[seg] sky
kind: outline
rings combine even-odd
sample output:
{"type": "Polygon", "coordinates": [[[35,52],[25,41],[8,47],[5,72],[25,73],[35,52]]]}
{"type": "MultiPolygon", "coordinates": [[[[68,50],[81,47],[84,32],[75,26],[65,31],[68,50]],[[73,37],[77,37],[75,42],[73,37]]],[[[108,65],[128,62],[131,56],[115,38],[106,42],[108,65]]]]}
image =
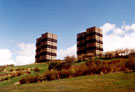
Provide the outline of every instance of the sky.
{"type": "Polygon", "coordinates": [[[68,55],[76,55],[76,37],[77,33],[83,32],[88,28],[94,26],[101,28],[103,31],[103,44],[104,52],[118,49],[123,48],[135,48],[135,11],[134,13],[135,7],[135,0],[0,0],[0,65],[10,64],[21,65],[29,64],[35,62],[35,48],[36,38],[40,37],[42,33],[50,32],[58,35],[57,54],[57,59],[62,59],[68,55]]]}

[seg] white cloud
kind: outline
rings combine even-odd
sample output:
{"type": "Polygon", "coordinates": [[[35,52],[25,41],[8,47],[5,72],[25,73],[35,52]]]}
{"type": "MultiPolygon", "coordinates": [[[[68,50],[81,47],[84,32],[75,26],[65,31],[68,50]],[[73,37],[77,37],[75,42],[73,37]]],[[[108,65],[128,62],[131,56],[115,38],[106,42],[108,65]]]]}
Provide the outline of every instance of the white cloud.
{"type": "Polygon", "coordinates": [[[104,25],[100,27],[103,31],[104,35],[105,34],[114,29],[116,26],[115,24],[105,23],[104,25]]]}
{"type": "Polygon", "coordinates": [[[17,45],[18,48],[16,57],[15,58],[14,60],[13,57],[13,53],[8,49],[0,49],[0,65],[5,65],[10,64],[21,65],[30,64],[35,62],[35,45],[33,44],[27,44],[21,43],[17,45]]]}
{"type": "Polygon", "coordinates": [[[134,30],[135,32],[135,24],[132,24],[131,26],[132,30],[134,30]]]}
{"type": "MultiPolygon", "coordinates": [[[[107,51],[119,49],[130,48],[135,48],[135,24],[128,25],[124,24],[120,27],[113,27],[113,29],[109,28],[111,29],[107,28],[109,27],[105,26],[106,24],[106,22],[103,26],[99,27],[103,30],[103,43],[104,51],[107,51]],[[107,30],[109,32],[112,31],[112,33],[110,34],[108,34],[105,32],[104,31],[106,31],[106,30],[104,29],[108,29],[110,30],[107,30]],[[128,32],[129,31],[131,32],[128,32]]],[[[114,26],[114,24],[110,24],[109,22],[110,27],[113,26],[114,26]]]]}
{"type": "Polygon", "coordinates": [[[14,60],[12,58],[12,54],[10,50],[6,49],[0,49],[0,65],[13,64],[14,64],[14,60]]]}
{"type": "Polygon", "coordinates": [[[122,30],[123,28],[126,32],[127,31],[131,30],[131,26],[127,25],[122,25],[122,30]]]}
{"type": "Polygon", "coordinates": [[[76,56],[76,52],[77,50],[76,45],[74,45],[70,47],[64,50],[65,49],[61,49],[57,51],[57,59],[64,59],[65,56],[74,56],[72,55],[76,56]]]}
{"type": "MultiPolygon", "coordinates": [[[[117,26],[114,24],[108,23],[106,23],[100,27],[103,31],[103,45],[104,51],[109,51],[118,49],[131,48],[135,48],[135,24],[127,25],[125,23],[121,25],[123,26],[119,27],[115,27],[117,26]],[[127,32],[130,31],[129,33],[127,32]]],[[[57,57],[59,59],[63,59],[64,57],[69,55],[70,56],[75,55],[76,57],[76,53],[77,49],[75,44],[74,46],[72,46],[66,49],[62,49],[58,50],[57,57]]]]}
{"type": "Polygon", "coordinates": [[[20,55],[27,56],[31,56],[35,55],[35,45],[33,44],[29,44],[20,43],[18,44],[17,45],[18,49],[19,48],[18,54],[20,55]]]}
{"type": "MultiPolygon", "coordinates": [[[[109,23],[105,23],[104,25],[100,27],[103,31],[103,45],[104,51],[108,51],[112,50],[128,48],[135,48],[135,24],[127,25],[128,24],[123,24],[119,27],[115,27],[117,26],[114,24],[109,23]]],[[[8,49],[0,49],[0,65],[10,64],[21,65],[30,64],[35,62],[35,44],[29,44],[21,43],[17,45],[18,48],[16,57],[15,58],[14,60],[13,57],[13,53],[8,49]]],[[[76,52],[77,50],[76,45],[74,45],[66,49],[61,49],[57,51],[57,59],[64,59],[65,56],[70,56],[75,55],[76,57],[76,52]]]]}
{"type": "Polygon", "coordinates": [[[16,59],[15,64],[18,65],[23,65],[30,64],[35,62],[34,56],[17,56],[16,59]]]}
{"type": "Polygon", "coordinates": [[[114,34],[119,35],[124,35],[124,33],[122,29],[120,28],[115,28],[113,31],[114,34]]]}
{"type": "Polygon", "coordinates": [[[18,56],[17,54],[16,58],[15,63],[17,65],[21,65],[30,64],[35,62],[35,45],[33,44],[27,44],[21,43],[16,46],[20,49],[17,51],[18,56]]]}
{"type": "Polygon", "coordinates": [[[135,31],[135,24],[129,25],[128,25],[124,23],[121,27],[123,30],[128,31],[132,31],[130,30],[135,31]]]}

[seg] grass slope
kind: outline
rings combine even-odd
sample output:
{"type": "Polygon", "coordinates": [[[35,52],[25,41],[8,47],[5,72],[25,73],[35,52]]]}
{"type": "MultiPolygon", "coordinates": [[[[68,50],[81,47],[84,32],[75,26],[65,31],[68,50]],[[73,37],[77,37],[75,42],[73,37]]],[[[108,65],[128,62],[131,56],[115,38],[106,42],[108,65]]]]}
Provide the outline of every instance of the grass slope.
{"type": "Polygon", "coordinates": [[[135,92],[135,72],[130,72],[132,73],[117,73],[102,75],[98,75],[84,76],[73,78],[58,80],[52,81],[48,81],[36,83],[31,84],[17,85],[9,85],[1,87],[0,88],[0,92],[135,92]]]}
{"type": "MultiPolygon", "coordinates": [[[[37,67],[41,70],[38,72],[36,72],[32,71],[32,73],[28,75],[29,74],[25,74],[17,77],[12,78],[2,82],[0,82],[0,88],[2,88],[6,86],[10,86],[15,84],[17,82],[22,78],[26,76],[34,76],[38,74],[42,73],[48,70],[48,64],[31,64],[29,65],[19,66],[7,67],[5,70],[7,71],[11,69],[14,69],[21,68],[19,69],[24,68],[33,68],[37,67]]],[[[0,90],[0,92],[1,92],[1,91],[0,90]]]]}

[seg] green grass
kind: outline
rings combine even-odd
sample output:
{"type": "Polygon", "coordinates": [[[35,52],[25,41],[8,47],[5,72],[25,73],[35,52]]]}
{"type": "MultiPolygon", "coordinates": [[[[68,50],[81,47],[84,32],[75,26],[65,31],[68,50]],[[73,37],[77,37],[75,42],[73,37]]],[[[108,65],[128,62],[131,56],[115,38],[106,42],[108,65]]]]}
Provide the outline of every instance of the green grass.
{"type": "MultiPolygon", "coordinates": [[[[7,71],[11,69],[24,68],[33,68],[37,67],[41,70],[38,72],[36,72],[32,71],[31,74],[27,75],[29,74],[25,74],[17,77],[12,78],[2,82],[0,82],[0,88],[7,86],[13,85],[17,82],[22,78],[26,76],[36,76],[36,75],[44,72],[48,70],[48,64],[44,63],[46,64],[33,64],[21,66],[17,66],[7,67],[6,69],[7,71]]],[[[1,92],[1,91],[0,90],[0,92],[1,92]]]]}
{"type": "Polygon", "coordinates": [[[8,85],[4,87],[0,87],[0,92],[135,92],[135,73],[133,72],[131,73],[116,73],[103,75],[99,75],[83,76],[74,78],[64,79],[52,81],[47,81],[36,83],[31,84],[17,85],[8,85]]]}
{"type": "MultiPolygon", "coordinates": [[[[64,79],[51,81],[47,81],[35,83],[19,85],[13,85],[17,82],[22,78],[29,75],[28,74],[20,75],[22,76],[12,78],[8,80],[1,82],[0,83],[0,92],[135,92],[135,72],[130,72],[132,73],[116,73],[101,75],[96,75],[84,76],[73,78],[64,79]]],[[[48,70],[48,64],[29,64],[31,65],[19,66],[7,67],[6,69],[7,71],[11,69],[24,68],[33,68],[38,67],[40,70],[40,72],[36,72],[32,71],[32,73],[28,76],[35,76],[38,74],[40,74],[48,70]]],[[[76,65],[82,64],[85,62],[81,62],[73,64],[76,65]]],[[[0,72],[3,73],[5,72],[0,72]]]]}

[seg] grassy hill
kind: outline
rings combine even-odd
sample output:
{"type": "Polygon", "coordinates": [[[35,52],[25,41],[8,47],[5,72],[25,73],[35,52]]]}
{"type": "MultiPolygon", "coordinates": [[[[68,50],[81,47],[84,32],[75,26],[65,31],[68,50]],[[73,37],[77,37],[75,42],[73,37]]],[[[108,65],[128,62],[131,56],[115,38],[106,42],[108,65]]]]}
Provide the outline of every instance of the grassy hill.
{"type": "Polygon", "coordinates": [[[73,78],[58,80],[52,81],[48,81],[36,83],[20,85],[9,85],[9,84],[6,86],[0,87],[0,92],[135,92],[135,73],[114,73],[112,74],[100,75],[84,76],[73,78]]]}
{"type": "MultiPolygon", "coordinates": [[[[0,72],[0,74],[5,74],[10,73],[10,70],[15,70],[11,72],[13,72],[18,69],[29,69],[27,70],[31,69],[35,69],[33,68],[37,67],[41,70],[39,72],[35,72],[33,71],[29,74],[24,74],[20,76],[11,78],[5,81],[0,82],[0,88],[3,87],[13,85],[17,82],[22,78],[26,76],[34,76],[38,74],[42,73],[48,70],[48,64],[29,64],[31,65],[17,66],[7,67],[2,71],[4,72],[0,72]]],[[[1,79],[3,76],[0,76],[1,79]]],[[[6,77],[8,76],[7,74],[6,77]]]]}
{"type": "MultiPolygon", "coordinates": [[[[0,73],[1,74],[7,74],[16,70],[22,69],[31,70],[31,73],[29,74],[23,74],[23,75],[11,78],[10,78],[7,80],[0,82],[0,92],[135,92],[135,72],[124,73],[122,72],[118,73],[114,73],[99,75],[92,75],[82,76],[73,78],[59,79],[61,80],[46,81],[35,83],[19,85],[16,85],[17,82],[22,78],[26,76],[34,76],[42,73],[48,70],[48,64],[31,64],[29,65],[21,66],[17,66],[7,67],[1,72],[0,73]],[[36,67],[37,67],[41,70],[38,72],[36,72],[32,70],[36,67]]],[[[81,63],[77,63],[76,65],[81,64],[83,63],[81,61],[81,63]]]]}

